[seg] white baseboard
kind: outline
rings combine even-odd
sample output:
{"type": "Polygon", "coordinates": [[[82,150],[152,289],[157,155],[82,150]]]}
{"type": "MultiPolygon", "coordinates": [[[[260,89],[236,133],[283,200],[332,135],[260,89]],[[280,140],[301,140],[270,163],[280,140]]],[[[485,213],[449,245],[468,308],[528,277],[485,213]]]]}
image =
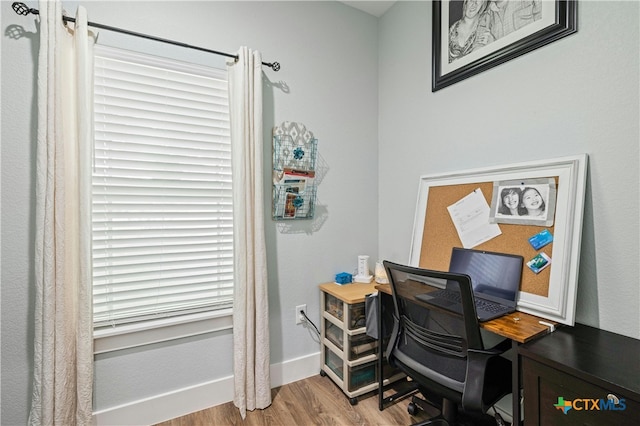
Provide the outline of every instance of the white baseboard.
{"type": "Polygon", "coordinates": [[[309,355],[277,364],[273,364],[270,369],[271,387],[273,388],[307,378],[319,374],[321,369],[320,360],[320,352],[309,355]]]}
{"type": "MultiPolygon", "coordinates": [[[[233,390],[234,386],[233,375],[223,378],[147,398],[123,405],[94,412],[93,417],[94,425],[102,426],[125,425],[149,425],[162,422],[228,402],[233,400],[233,390]]],[[[271,388],[280,386],[310,377],[320,373],[320,352],[270,366],[271,388]]]]}

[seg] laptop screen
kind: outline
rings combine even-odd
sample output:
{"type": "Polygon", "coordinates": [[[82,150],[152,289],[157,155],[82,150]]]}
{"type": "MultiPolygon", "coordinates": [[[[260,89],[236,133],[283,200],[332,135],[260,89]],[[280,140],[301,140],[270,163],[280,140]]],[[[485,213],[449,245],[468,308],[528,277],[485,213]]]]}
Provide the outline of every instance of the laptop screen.
{"type": "Polygon", "coordinates": [[[522,276],[523,256],[453,247],[449,271],[469,275],[473,286],[474,294],[498,302],[509,303],[507,304],[514,307],[522,276]]]}

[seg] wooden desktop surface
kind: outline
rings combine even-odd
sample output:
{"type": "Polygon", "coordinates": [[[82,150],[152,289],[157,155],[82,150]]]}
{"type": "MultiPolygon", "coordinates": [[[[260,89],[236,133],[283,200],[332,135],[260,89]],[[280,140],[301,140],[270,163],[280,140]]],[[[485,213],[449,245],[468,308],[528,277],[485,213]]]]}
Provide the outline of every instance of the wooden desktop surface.
{"type": "MultiPolygon", "coordinates": [[[[517,311],[496,319],[480,323],[481,327],[496,334],[510,339],[519,343],[525,343],[549,332],[549,328],[545,325],[540,324],[539,321],[542,320],[557,326],[556,322],[522,312],[517,311]]],[[[389,284],[377,284],[374,289],[391,295],[391,289],[389,284]]]]}
{"type": "Polygon", "coordinates": [[[342,285],[332,282],[321,284],[319,286],[321,290],[332,295],[348,304],[352,304],[364,302],[367,295],[375,292],[377,283],[373,281],[370,283],[350,283],[342,285]]]}

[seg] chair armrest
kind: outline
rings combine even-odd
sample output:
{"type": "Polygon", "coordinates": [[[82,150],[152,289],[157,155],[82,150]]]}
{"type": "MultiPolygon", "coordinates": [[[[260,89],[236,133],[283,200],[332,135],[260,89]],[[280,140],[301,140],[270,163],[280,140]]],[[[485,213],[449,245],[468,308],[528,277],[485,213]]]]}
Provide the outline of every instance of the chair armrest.
{"type": "MultiPolygon", "coordinates": [[[[468,359],[465,383],[465,388],[462,397],[462,405],[464,410],[480,412],[484,412],[484,406],[483,399],[485,384],[486,375],[494,372],[487,372],[487,364],[494,358],[498,357],[505,352],[504,347],[510,348],[508,339],[506,345],[502,342],[492,348],[483,350],[468,349],[468,359]]],[[[506,372],[510,375],[511,371],[506,372]]]]}

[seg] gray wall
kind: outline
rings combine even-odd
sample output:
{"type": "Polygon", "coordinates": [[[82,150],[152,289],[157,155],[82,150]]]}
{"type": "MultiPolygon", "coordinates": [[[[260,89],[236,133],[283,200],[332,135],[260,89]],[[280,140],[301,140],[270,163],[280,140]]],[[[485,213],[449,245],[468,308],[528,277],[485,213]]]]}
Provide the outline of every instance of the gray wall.
{"type": "Polygon", "coordinates": [[[407,261],[419,179],[423,175],[588,153],[589,163],[577,300],[576,321],[636,338],[640,337],[639,234],[639,58],[639,3],[634,1],[613,2],[580,1],[578,11],[578,33],[434,93],[430,91],[431,41],[431,4],[424,2],[400,2],[380,19],[379,74],[379,257],[407,261]]]}
{"type": "MultiPolygon", "coordinates": [[[[336,2],[89,2],[83,2],[88,11],[89,20],[232,53],[242,44],[261,51],[266,62],[279,61],[283,68],[277,73],[265,68],[264,121],[266,146],[265,165],[271,165],[271,127],[286,120],[303,122],[319,139],[319,163],[324,177],[318,192],[317,220],[292,222],[285,226],[266,218],[272,363],[281,363],[319,352],[319,344],[310,329],[295,325],[295,305],[307,304],[308,314],[319,327],[319,293],[316,285],[332,280],[336,273],[354,270],[359,253],[377,257],[377,18],[336,2]]],[[[2,401],[2,425],[25,424],[28,412],[32,372],[33,330],[32,321],[34,297],[32,260],[34,231],[34,171],[36,122],[35,79],[38,39],[33,17],[19,17],[10,10],[10,2],[1,2],[3,34],[12,25],[20,25],[26,33],[20,39],[2,37],[2,401]]],[[[101,410],[232,375],[231,333],[225,332],[101,355],[96,358],[95,409],[101,410]]],[[[221,58],[100,31],[99,42],[211,64],[221,62],[221,58]]],[[[266,170],[266,211],[271,213],[269,174],[266,170]]],[[[75,14],[75,3],[65,2],[65,8],[75,14]]],[[[37,1],[27,3],[38,9],[37,1]]]]}

